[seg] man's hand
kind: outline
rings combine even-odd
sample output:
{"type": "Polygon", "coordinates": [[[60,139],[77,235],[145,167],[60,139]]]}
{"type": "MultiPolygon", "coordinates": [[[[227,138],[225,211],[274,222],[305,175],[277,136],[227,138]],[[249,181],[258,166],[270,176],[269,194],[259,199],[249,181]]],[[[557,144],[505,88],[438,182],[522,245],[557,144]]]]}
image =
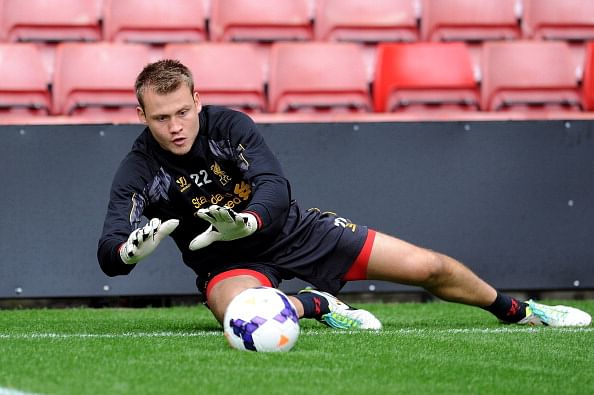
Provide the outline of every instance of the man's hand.
{"type": "Polygon", "coordinates": [[[237,213],[228,207],[213,205],[206,209],[201,209],[197,211],[197,216],[207,221],[212,225],[207,230],[193,239],[189,246],[190,250],[194,251],[205,247],[216,241],[229,241],[249,236],[257,230],[258,222],[255,216],[249,213],[237,213]]]}
{"type": "Polygon", "coordinates": [[[144,227],[137,229],[131,233],[127,241],[120,248],[120,257],[125,264],[134,264],[149,255],[165,237],[172,233],[179,224],[179,220],[175,219],[171,219],[161,223],[161,219],[153,218],[144,227]]]}

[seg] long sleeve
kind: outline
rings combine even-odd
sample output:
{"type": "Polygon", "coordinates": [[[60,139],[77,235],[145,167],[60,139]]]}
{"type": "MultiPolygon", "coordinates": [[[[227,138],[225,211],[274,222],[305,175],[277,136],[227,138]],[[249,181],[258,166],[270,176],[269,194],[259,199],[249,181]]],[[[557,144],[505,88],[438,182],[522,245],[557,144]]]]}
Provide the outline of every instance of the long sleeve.
{"type": "Polygon", "coordinates": [[[124,275],[129,274],[135,265],[124,264],[119,255],[119,246],[126,241],[130,233],[139,225],[145,204],[145,199],[143,195],[143,178],[141,174],[139,165],[133,161],[131,155],[123,161],[115,175],[110,192],[110,197],[101,237],[98,244],[97,257],[102,271],[109,276],[124,275]]]}
{"type": "Polygon", "coordinates": [[[268,147],[253,121],[246,116],[239,119],[239,124],[231,132],[231,142],[234,146],[237,165],[251,185],[252,193],[250,202],[244,211],[254,212],[260,217],[262,229],[275,225],[282,226],[288,213],[291,201],[290,185],[284,175],[279,161],[268,147]]]}

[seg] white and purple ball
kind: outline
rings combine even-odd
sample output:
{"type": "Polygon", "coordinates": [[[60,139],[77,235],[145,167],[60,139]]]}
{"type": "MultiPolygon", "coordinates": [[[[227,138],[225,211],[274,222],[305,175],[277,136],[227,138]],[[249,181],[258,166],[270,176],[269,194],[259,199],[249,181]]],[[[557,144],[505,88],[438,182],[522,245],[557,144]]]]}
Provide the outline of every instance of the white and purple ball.
{"type": "Polygon", "coordinates": [[[227,308],[224,319],[224,334],[232,348],[241,350],[263,352],[285,352],[293,348],[298,338],[300,329],[297,311],[287,296],[282,291],[267,287],[257,287],[244,290],[233,299],[227,308]]]}

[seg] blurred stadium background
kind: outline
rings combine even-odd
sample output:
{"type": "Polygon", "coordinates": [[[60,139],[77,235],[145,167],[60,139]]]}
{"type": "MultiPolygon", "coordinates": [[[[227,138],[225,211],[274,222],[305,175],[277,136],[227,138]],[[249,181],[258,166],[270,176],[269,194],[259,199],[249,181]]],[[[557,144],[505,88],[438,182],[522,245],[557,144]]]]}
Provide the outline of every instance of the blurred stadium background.
{"type": "MultiPolygon", "coordinates": [[[[354,220],[458,256],[501,289],[529,293],[563,291],[572,296],[589,297],[594,289],[594,251],[592,245],[594,214],[594,0],[7,0],[0,0],[0,175],[4,183],[1,204],[0,299],[181,296],[194,293],[192,274],[183,267],[171,245],[126,279],[106,279],[99,270],[94,256],[112,174],[138,131],[133,81],[144,64],[163,57],[179,58],[192,69],[203,103],[237,107],[253,116],[293,179],[298,200],[351,216],[354,220]],[[380,215],[361,204],[394,210],[380,215]]],[[[344,291],[363,293],[417,292],[406,287],[365,283],[349,285],[344,291]]],[[[292,292],[302,284],[289,282],[285,289],[292,292]]]]}

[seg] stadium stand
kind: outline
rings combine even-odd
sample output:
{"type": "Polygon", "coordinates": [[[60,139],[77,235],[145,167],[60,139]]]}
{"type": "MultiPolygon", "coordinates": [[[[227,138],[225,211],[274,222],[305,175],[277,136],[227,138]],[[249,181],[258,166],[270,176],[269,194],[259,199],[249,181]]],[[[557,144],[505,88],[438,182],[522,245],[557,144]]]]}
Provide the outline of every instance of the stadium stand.
{"type": "Polygon", "coordinates": [[[573,111],[580,110],[581,101],[569,46],[566,42],[554,41],[520,41],[510,42],[488,42],[483,45],[483,73],[481,105],[484,111],[501,111],[518,110],[526,112],[559,110],[564,111],[573,111]]]}
{"type": "Polygon", "coordinates": [[[239,109],[248,112],[262,112],[266,110],[266,103],[264,69],[259,55],[253,45],[249,43],[211,43],[193,44],[170,44],[165,47],[164,56],[168,58],[178,59],[188,66],[193,74],[196,86],[203,104],[210,104],[223,105],[239,109]]]}
{"type": "Polygon", "coordinates": [[[163,45],[167,43],[192,42],[199,42],[207,40],[206,19],[204,6],[201,0],[151,0],[149,4],[144,0],[104,0],[104,38],[109,41],[163,45]]]}
{"type": "Polygon", "coordinates": [[[478,111],[480,99],[478,86],[473,76],[470,54],[465,44],[460,42],[454,43],[422,43],[404,44],[400,43],[380,44],[378,48],[378,55],[373,92],[374,108],[375,112],[437,111],[478,111]]]}
{"type": "Polygon", "coordinates": [[[66,115],[90,120],[95,119],[130,120],[135,122],[137,103],[133,86],[136,76],[149,60],[149,50],[146,45],[137,44],[115,43],[102,42],[89,44],[75,43],[63,43],[57,46],[55,72],[53,90],[53,115],[66,115]]]}
{"type": "Polygon", "coordinates": [[[210,38],[214,41],[243,41],[272,42],[282,40],[313,40],[313,28],[311,18],[311,8],[307,0],[211,0],[210,38]]]}
{"type": "Polygon", "coordinates": [[[587,43],[585,61],[585,66],[583,84],[583,96],[584,108],[588,111],[594,111],[594,42],[587,43]]]}
{"type": "Polygon", "coordinates": [[[25,4],[22,0],[3,0],[1,4],[1,11],[3,38],[8,41],[47,42],[80,41],[100,41],[102,37],[100,22],[102,0],[27,0],[25,4]]]}
{"type": "MultiPolygon", "coordinates": [[[[136,74],[109,70],[107,80],[86,81],[80,77],[81,89],[70,89],[65,74],[55,75],[55,67],[65,68],[64,59],[56,59],[57,47],[73,42],[90,46],[80,52],[91,59],[106,57],[104,44],[137,44],[143,47],[142,64],[163,57],[176,57],[187,63],[194,72],[198,90],[204,103],[227,105],[263,117],[277,115],[281,118],[291,113],[310,114],[363,114],[372,112],[405,117],[429,117],[434,112],[440,119],[449,111],[464,117],[493,116],[504,111],[534,117],[540,111],[576,111],[581,103],[583,112],[593,111],[592,60],[586,48],[594,39],[594,1],[586,0],[319,0],[110,0],[0,0],[0,42],[36,44],[19,50],[36,59],[22,71],[26,75],[36,75],[16,93],[9,87],[19,79],[4,78],[1,109],[10,121],[19,113],[32,114],[39,123],[50,107],[50,117],[71,115],[109,121],[126,117],[136,121],[133,97],[115,99],[97,85],[126,80],[129,89],[136,74]],[[323,53],[324,44],[348,44],[358,48],[347,50],[358,59],[340,62],[323,53]],[[512,43],[536,55],[509,53],[493,42],[512,43]],[[546,42],[558,44],[555,57],[543,49],[533,49],[546,42]],[[288,55],[281,44],[304,44],[290,47],[298,55],[288,55]],[[360,80],[362,58],[366,83],[360,80]],[[44,71],[38,71],[40,53],[44,71]],[[469,56],[472,78],[467,73],[469,56]],[[279,45],[273,55],[270,48],[279,45]],[[573,69],[573,79],[566,73],[573,69]]],[[[72,75],[95,73],[89,61],[81,61],[87,69],[72,67],[72,75]]],[[[2,59],[3,67],[16,67],[19,60],[2,59]]]]}
{"type": "Polygon", "coordinates": [[[316,40],[323,41],[344,41],[366,43],[375,43],[387,41],[393,42],[398,41],[410,42],[419,40],[419,32],[417,26],[417,11],[415,7],[415,0],[317,0],[316,5],[314,31],[316,40]]]}
{"type": "Polygon", "coordinates": [[[51,107],[51,99],[47,84],[48,78],[42,59],[42,55],[36,45],[29,43],[1,43],[0,48],[0,86],[0,114],[2,119],[20,117],[48,115],[51,107]]]}
{"type": "Polygon", "coordinates": [[[269,94],[269,112],[308,112],[317,113],[340,112],[366,112],[371,110],[371,103],[362,50],[360,46],[352,43],[332,43],[324,42],[302,43],[280,43],[272,44],[270,59],[269,94]]]}

